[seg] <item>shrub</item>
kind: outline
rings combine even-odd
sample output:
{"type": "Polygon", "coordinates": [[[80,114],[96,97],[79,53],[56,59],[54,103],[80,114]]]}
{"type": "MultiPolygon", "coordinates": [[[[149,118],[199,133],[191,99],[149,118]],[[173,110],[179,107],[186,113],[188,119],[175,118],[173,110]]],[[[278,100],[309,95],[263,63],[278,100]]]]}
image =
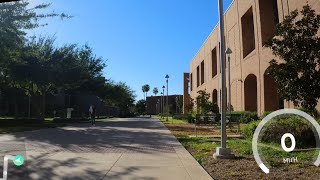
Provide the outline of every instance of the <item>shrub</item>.
{"type": "Polygon", "coordinates": [[[242,135],[243,133],[244,138],[248,139],[252,139],[253,137],[253,133],[254,135],[255,130],[259,124],[261,122],[259,121],[254,121],[250,122],[242,131],[242,135]]]}
{"type": "Polygon", "coordinates": [[[238,114],[242,115],[240,117],[240,122],[243,123],[250,123],[250,122],[259,120],[259,118],[256,112],[255,112],[240,111],[236,112],[232,112],[232,114],[238,114]]]}
{"type": "Polygon", "coordinates": [[[261,140],[264,142],[269,142],[280,143],[282,135],[286,133],[290,133],[295,137],[296,143],[296,147],[315,147],[316,143],[316,140],[313,132],[311,127],[312,127],[309,123],[296,116],[291,116],[290,118],[286,118],[276,119],[266,125],[261,134],[262,135],[261,140]]]}
{"type": "Polygon", "coordinates": [[[306,108],[301,107],[296,109],[303,111],[316,118],[319,118],[320,116],[318,111],[316,110],[318,109],[310,110],[306,109],[306,108]]]}
{"type": "Polygon", "coordinates": [[[185,120],[189,122],[190,123],[192,123],[192,119],[193,119],[191,114],[176,114],[172,116],[174,120],[175,119],[180,120],[185,120]]]}
{"type": "Polygon", "coordinates": [[[265,118],[265,117],[273,112],[270,111],[265,111],[261,117],[261,119],[265,118]]]}

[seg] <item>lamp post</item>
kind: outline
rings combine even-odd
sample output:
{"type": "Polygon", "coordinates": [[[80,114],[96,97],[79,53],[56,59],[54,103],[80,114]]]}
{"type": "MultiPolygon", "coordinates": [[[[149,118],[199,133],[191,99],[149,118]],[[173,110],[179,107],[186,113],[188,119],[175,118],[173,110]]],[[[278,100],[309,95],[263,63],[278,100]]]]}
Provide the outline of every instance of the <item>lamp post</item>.
{"type": "Polygon", "coordinates": [[[231,70],[230,61],[230,55],[232,54],[232,50],[229,48],[227,48],[226,53],[225,51],[228,61],[228,107],[230,117],[231,115],[231,81],[230,83],[231,79],[231,72],[230,68],[231,70]]]}
{"type": "Polygon", "coordinates": [[[215,154],[213,156],[214,158],[219,159],[233,158],[234,156],[235,155],[231,154],[231,150],[226,147],[226,141],[227,137],[226,130],[226,79],[225,74],[226,76],[225,69],[225,48],[224,27],[224,15],[223,0],[219,0],[218,3],[219,10],[220,28],[220,45],[221,43],[220,49],[221,79],[221,147],[217,147],[216,150],[215,154]]]}
{"type": "MultiPolygon", "coordinates": [[[[165,77],[166,79],[167,91],[166,106],[166,121],[168,121],[169,112],[168,101],[168,84],[169,76],[168,73],[165,77]]],[[[173,125],[173,121],[172,119],[172,123],[173,125]]]]}
{"type": "Polygon", "coordinates": [[[165,105],[164,101],[165,101],[164,97],[164,93],[165,87],[164,84],[162,88],[163,90],[162,96],[163,94],[162,100],[163,98],[162,107],[163,107],[162,112],[162,117],[164,117],[164,113],[165,105]]]}
{"type": "Polygon", "coordinates": [[[162,100],[163,96],[163,93],[161,91],[160,95],[161,93],[160,100],[160,112],[159,112],[161,115],[162,118],[162,110],[163,106],[162,108],[163,98],[162,100]]]}

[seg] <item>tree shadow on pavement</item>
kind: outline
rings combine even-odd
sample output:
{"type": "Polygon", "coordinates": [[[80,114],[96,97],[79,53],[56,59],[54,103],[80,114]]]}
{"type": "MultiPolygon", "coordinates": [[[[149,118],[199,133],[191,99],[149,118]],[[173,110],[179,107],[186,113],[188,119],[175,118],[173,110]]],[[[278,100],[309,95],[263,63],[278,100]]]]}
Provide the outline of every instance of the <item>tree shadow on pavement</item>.
{"type": "MultiPolygon", "coordinates": [[[[106,176],[111,167],[95,168],[95,165],[101,163],[100,161],[95,164],[89,164],[96,161],[87,161],[83,154],[96,153],[102,155],[112,154],[133,153],[153,154],[158,153],[176,153],[174,148],[178,142],[158,120],[150,119],[123,119],[125,120],[103,122],[97,123],[95,127],[92,127],[88,124],[80,124],[52,129],[46,129],[12,134],[14,142],[25,143],[27,152],[29,155],[27,166],[27,171],[15,169],[10,172],[12,178],[23,179],[100,179],[106,176]],[[68,153],[76,156],[71,156],[63,157],[64,153],[68,153]]],[[[129,174],[139,171],[139,167],[123,167],[120,172],[112,172],[107,179],[118,179],[129,174]]],[[[140,177],[138,179],[153,180],[151,177],[140,177]]],[[[0,142],[2,137],[0,135],[0,142]]]]}

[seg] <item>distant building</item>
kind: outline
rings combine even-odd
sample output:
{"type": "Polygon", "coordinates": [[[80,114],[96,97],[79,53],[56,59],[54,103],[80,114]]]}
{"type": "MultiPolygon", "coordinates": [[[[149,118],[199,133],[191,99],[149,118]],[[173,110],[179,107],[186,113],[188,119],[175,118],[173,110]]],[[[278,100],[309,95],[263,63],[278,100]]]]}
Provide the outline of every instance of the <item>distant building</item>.
{"type": "MultiPolygon", "coordinates": [[[[296,9],[301,11],[303,6],[309,4],[319,15],[320,9],[320,0],[238,0],[234,0],[226,12],[224,17],[225,23],[225,46],[233,51],[231,55],[231,103],[235,111],[252,111],[256,112],[260,115],[267,111],[273,111],[284,107],[289,108],[294,108],[293,102],[288,102],[280,99],[277,93],[277,86],[273,79],[265,73],[269,66],[269,62],[275,58],[270,49],[263,46],[274,34],[276,24],[280,22],[292,11],[296,9]]],[[[220,106],[221,84],[220,55],[220,49],[219,26],[217,25],[202,46],[191,62],[189,76],[184,75],[184,110],[187,105],[186,101],[190,90],[190,97],[195,99],[199,90],[205,90],[211,94],[211,101],[215,102],[220,106]]],[[[320,111],[320,103],[316,108],[320,111]]],[[[225,70],[228,72],[228,65],[225,70]]],[[[227,77],[227,85],[229,83],[227,77]]]]}
{"type": "MultiPolygon", "coordinates": [[[[166,113],[166,104],[167,96],[164,96],[164,101],[163,99],[164,106],[160,105],[162,104],[162,100],[161,96],[150,96],[152,97],[147,97],[146,104],[147,108],[147,114],[151,114],[155,115],[156,114],[160,114],[164,109],[164,113],[166,113]]],[[[182,109],[183,97],[182,95],[169,95],[168,98],[169,113],[172,114],[178,114],[182,113],[182,109]]]]}

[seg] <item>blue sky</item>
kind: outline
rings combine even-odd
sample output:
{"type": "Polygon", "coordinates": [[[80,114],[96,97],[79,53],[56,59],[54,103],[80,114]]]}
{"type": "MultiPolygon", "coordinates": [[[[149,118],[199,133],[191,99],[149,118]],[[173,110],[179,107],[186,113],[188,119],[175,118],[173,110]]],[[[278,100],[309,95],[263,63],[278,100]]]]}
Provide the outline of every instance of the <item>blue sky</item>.
{"type": "MultiPolygon", "coordinates": [[[[107,67],[104,72],[105,76],[115,81],[121,81],[127,83],[135,92],[137,96],[137,100],[143,98],[141,86],[148,83],[151,87],[150,95],[155,86],[160,90],[165,83],[165,75],[169,73],[169,94],[182,94],[182,80],[183,72],[188,72],[190,62],[217,23],[218,23],[218,4],[217,0],[203,0],[199,1],[193,0],[54,0],[31,0],[31,4],[37,4],[43,2],[52,2],[50,9],[59,12],[63,12],[75,17],[62,21],[58,18],[45,20],[50,24],[48,26],[34,30],[28,34],[33,35],[55,35],[57,40],[57,44],[60,45],[71,43],[78,43],[81,45],[87,43],[94,49],[94,53],[98,56],[102,56],[106,61],[107,67]]],[[[225,10],[233,0],[224,0],[225,10]]]]}

